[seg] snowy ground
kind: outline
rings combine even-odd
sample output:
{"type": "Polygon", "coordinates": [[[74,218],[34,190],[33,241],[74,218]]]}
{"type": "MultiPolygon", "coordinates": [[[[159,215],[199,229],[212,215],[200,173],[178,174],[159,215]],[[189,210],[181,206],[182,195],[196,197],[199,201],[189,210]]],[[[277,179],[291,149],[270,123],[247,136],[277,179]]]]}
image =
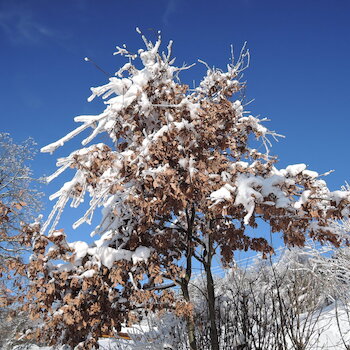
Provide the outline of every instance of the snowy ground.
{"type": "Polygon", "coordinates": [[[314,334],[310,341],[310,349],[314,350],[325,349],[348,349],[345,345],[350,346],[350,309],[346,310],[342,307],[338,306],[336,307],[334,304],[324,309],[320,315],[313,315],[316,322],[312,323],[315,324],[314,334]]]}

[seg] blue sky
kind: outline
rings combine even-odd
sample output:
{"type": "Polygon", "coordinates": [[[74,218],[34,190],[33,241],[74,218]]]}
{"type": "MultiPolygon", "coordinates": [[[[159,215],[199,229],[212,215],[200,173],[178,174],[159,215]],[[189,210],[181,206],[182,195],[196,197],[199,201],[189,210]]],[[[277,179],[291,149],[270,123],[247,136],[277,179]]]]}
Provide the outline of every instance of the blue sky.
{"type": "MultiPolygon", "coordinates": [[[[253,114],[270,118],[269,127],[287,137],[273,146],[272,152],[280,157],[280,167],[295,163],[306,163],[312,169],[322,173],[332,169],[337,171],[327,178],[331,190],[339,188],[346,180],[350,181],[349,144],[350,110],[349,106],[350,78],[350,1],[342,1],[281,1],[241,0],[219,1],[173,0],[122,1],[62,0],[58,1],[40,0],[0,0],[0,90],[2,131],[9,132],[17,143],[31,136],[36,140],[39,148],[60,138],[75,127],[72,117],[82,114],[95,114],[102,111],[103,105],[99,102],[88,103],[89,88],[106,83],[106,76],[89,63],[83,61],[87,55],[112,75],[124,61],[112,55],[115,46],[124,43],[136,50],[144,44],[134,29],[138,25],[149,38],[155,37],[155,30],[161,30],[164,41],[174,40],[174,54],[177,58],[177,64],[196,62],[198,58],[223,69],[230,59],[230,45],[233,44],[237,53],[246,40],[251,53],[251,65],[244,75],[247,82],[247,99],[256,99],[249,107],[253,114]]],[[[78,139],[67,144],[53,155],[39,153],[32,165],[36,176],[49,175],[54,171],[56,158],[66,155],[79,146],[78,139]]],[[[198,81],[204,72],[203,65],[197,65],[183,77],[186,82],[198,81]]],[[[59,226],[68,229],[78,215],[68,210],[59,226]]],[[[67,178],[62,177],[43,189],[49,194],[56,190],[67,178]]],[[[46,214],[53,204],[47,202],[46,214]]]]}

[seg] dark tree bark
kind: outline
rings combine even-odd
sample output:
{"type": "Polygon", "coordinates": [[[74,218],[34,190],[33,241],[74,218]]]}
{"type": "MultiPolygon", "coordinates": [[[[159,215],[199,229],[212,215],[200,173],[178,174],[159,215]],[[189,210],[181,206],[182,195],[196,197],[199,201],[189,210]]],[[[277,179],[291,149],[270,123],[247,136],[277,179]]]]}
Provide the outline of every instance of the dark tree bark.
{"type": "Polygon", "coordinates": [[[208,302],[208,310],[210,322],[210,330],[211,344],[212,350],[219,350],[219,341],[217,327],[216,322],[215,299],[215,288],[212,274],[211,269],[213,253],[213,244],[212,239],[210,233],[208,236],[208,245],[207,258],[204,264],[206,275],[207,288],[208,302]]]}
{"type": "MultiPolygon", "coordinates": [[[[188,337],[189,344],[190,346],[190,350],[197,350],[196,338],[195,333],[195,326],[193,317],[189,316],[186,319],[186,325],[188,337]]],[[[184,299],[188,302],[190,302],[190,297],[188,287],[188,283],[185,283],[181,285],[181,288],[184,299]]]]}
{"type": "MultiPolygon", "coordinates": [[[[186,272],[185,276],[181,281],[181,288],[184,299],[189,303],[191,302],[190,298],[189,289],[188,287],[192,272],[192,266],[193,248],[192,244],[193,236],[193,227],[195,216],[195,209],[193,205],[192,206],[190,214],[187,208],[186,210],[187,228],[186,236],[187,240],[186,261],[186,272]]],[[[190,350],[197,350],[196,338],[195,333],[195,326],[194,322],[193,315],[189,315],[186,320],[187,326],[188,339],[190,347],[190,350]]]]}

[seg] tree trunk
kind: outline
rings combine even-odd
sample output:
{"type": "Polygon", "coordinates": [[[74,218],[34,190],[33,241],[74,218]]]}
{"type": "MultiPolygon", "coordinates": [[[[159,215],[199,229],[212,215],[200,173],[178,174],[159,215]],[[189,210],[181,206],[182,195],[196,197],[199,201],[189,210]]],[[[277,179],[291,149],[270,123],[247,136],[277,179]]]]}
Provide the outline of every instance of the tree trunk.
{"type": "MultiPolygon", "coordinates": [[[[188,287],[192,272],[192,261],[193,253],[192,238],[193,240],[192,233],[193,225],[195,217],[195,209],[193,204],[192,206],[190,214],[187,208],[186,210],[187,226],[187,240],[186,263],[186,272],[185,276],[181,281],[181,289],[185,300],[189,303],[190,301],[190,296],[188,287]]],[[[195,333],[195,325],[193,315],[189,315],[186,317],[187,327],[187,331],[190,348],[190,350],[197,350],[196,340],[195,333]]]]}
{"type": "MultiPolygon", "coordinates": [[[[194,321],[192,316],[187,316],[186,321],[186,325],[188,337],[190,348],[190,350],[197,350],[196,340],[195,333],[195,326],[194,321]]],[[[187,302],[190,302],[190,298],[188,288],[188,284],[183,284],[182,283],[181,288],[184,298],[187,302]]]]}
{"type": "Polygon", "coordinates": [[[216,323],[215,300],[215,292],[214,283],[211,271],[212,253],[212,240],[209,234],[209,240],[207,256],[207,260],[204,265],[205,270],[206,274],[207,289],[208,299],[208,307],[210,322],[210,330],[211,346],[212,350],[219,350],[219,343],[217,327],[216,323]]]}

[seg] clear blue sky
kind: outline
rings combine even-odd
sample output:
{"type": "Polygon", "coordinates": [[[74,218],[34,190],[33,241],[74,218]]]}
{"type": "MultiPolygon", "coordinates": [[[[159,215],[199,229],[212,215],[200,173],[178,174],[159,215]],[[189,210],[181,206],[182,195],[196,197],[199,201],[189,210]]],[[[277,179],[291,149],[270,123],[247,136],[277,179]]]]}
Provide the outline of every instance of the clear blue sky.
{"type": "MultiPolygon", "coordinates": [[[[196,62],[198,57],[211,65],[224,68],[230,59],[230,43],[238,50],[246,40],[251,52],[251,65],[244,75],[248,82],[247,97],[256,100],[249,106],[253,114],[270,118],[269,128],[286,135],[286,139],[274,144],[272,152],[280,157],[280,167],[295,163],[306,163],[312,169],[322,173],[334,168],[336,172],[328,177],[330,189],[336,189],[350,179],[349,153],[350,103],[350,2],[345,0],[290,1],[248,0],[213,1],[179,0],[106,1],[78,0],[0,0],[0,71],[1,131],[9,132],[17,143],[32,136],[41,147],[58,139],[76,126],[72,117],[82,114],[95,114],[101,112],[103,107],[99,102],[88,103],[89,88],[106,83],[106,77],[91,64],[84,62],[85,55],[91,58],[107,71],[113,74],[124,61],[112,55],[115,46],[124,43],[136,50],[143,44],[134,27],[139,26],[150,38],[155,37],[155,30],[161,30],[165,41],[174,40],[174,51],[178,64],[196,62]]],[[[56,158],[68,154],[79,145],[77,141],[72,141],[53,155],[39,154],[33,164],[36,176],[48,175],[54,171],[56,158]]],[[[187,74],[186,81],[199,80],[205,69],[199,64],[187,74]]],[[[44,189],[46,193],[53,193],[67,178],[55,179],[53,184],[44,189]]],[[[76,216],[68,210],[60,227],[70,226],[76,216]]],[[[46,213],[52,203],[48,203],[46,213]]]]}

